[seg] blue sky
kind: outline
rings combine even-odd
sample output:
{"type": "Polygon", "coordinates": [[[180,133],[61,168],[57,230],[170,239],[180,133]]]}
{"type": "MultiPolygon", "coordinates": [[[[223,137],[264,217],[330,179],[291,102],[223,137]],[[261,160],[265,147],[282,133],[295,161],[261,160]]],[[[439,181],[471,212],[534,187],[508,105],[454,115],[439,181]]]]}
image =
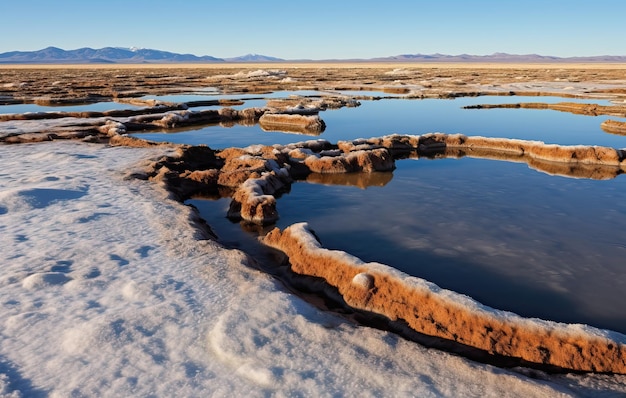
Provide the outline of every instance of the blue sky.
{"type": "Polygon", "coordinates": [[[98,48],[110,46],[151,48],[175,52],[226,57],[255,53],[290,59],[334,59],[365,58],[403,54],[431,53],[484,55],[499,52],[561,56],[626,55],[626,0],[538,0],[518,1],[496,0],[402,0],[317,0],[313,1],[193,0],[182,1],[146,0],[2,0],[0,7],[0,52],[17,50],[30,51],[52,46],[68,49],[87,47],[98,48]]]}

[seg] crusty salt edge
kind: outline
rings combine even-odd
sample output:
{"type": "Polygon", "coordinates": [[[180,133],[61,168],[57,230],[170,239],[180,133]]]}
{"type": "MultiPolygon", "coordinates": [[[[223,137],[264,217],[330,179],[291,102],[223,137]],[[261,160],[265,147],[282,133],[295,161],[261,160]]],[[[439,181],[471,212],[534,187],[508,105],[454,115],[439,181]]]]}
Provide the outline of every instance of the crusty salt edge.
{"type": "Polygon", "coordinates": [[[276,210],[276,200],[273,194],[285,186],[284,180],[288,175],[288,171],[283,168],[269,172],[265,172],[258,178],[250,178],[241,184],[233,196],[233,200],[229,212],[229,216],[233,216],[237,215],[246,221],[258,224],[264,224],[274,222],[278,219],[278,214],[276,210]]]}
{"type": "Polygon", "coordinates": [[[555,144],[545,144],[544,142],[515,139],[474,136],[467,136],[460,134],[428,133],[420,136],[412,135],[390,135],[377,138],[361,139],[350,141],[339,141],[338,146],[345,152],[368,145],[380,146],[391,149],[420,149],[424,150],[444,148],[490,149],[502,152],[512,153],[531,158],[549,161],[588,164],[595,164],[617,166],[623,165],[626,157],[626,150],[599,146],[587,146],[581,145],[567,146],[555,144]]]}
{"type": "Polygon", "coordinates": [[[355,151],[347,153],[342,153],[339,151],[336,153],[330,153],[331,156],[321,156],[317,154],[311,154],[304,159],[304,163],[310,171],[316,173],[329,174],[359,172],[388,171],[395,169],[394,161],[387,150],[382,148],[377,148],[366,151],[355,151]]]}
{"type": "Polygon", "coordinates": [[[423,279],[407,275],[391,267],[377,263],[366,263],[348,253],[322,248],[305,222],[290,226],[281,232],[277,227],[262,239],[265,244],[285,252],[289,259],[294,272],[323,278],[338,290],[348,304],[356,308],[384,315],[392,320],[403,319],[413,331],[450,340],[494,354],[517,358],[533,363],[577,371],[588,371],[626,374],[626,336],[612,331],[599,329],[579,324],[566,324],[532,318],[524,318],[516,314],[487,307],[469,297],[441,288],[423,279]]]}

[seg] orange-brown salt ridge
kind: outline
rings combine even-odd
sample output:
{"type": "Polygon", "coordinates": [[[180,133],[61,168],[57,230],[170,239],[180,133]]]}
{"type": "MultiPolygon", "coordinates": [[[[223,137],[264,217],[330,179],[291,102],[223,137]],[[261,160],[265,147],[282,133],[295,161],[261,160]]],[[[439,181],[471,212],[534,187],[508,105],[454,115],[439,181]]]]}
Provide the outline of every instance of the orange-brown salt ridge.
{"type": "Polygon", "coordinates": [[[273,195],[280,190],[285,188],[292,181],[289,172],[284,166],[286,159],[283,155],[281,161],[277,161],[280,154],[273,147],[257,145],[246,148],[227,148],[216,155],[225,161],[219,173],[217,184],[235,189],[228,213],[228,217],[239,217],[249,222],[260,224],[274,222],[279,218],[276,209],[276,200],[273,195]]]}
{"type": "Polygon", "coordinates": [[[312,173],[331,174],[357,172],[390,171],[395,167],[393,159],[388,151],[383,148],[377,148],[375,149],[354,151],[354,152],[343,153],[339,152],[333,156],[319,156],[312,155],[308,156],[304,159],[304,163],[312,173]]]}
{"type": "Polygon", "coordinates": [[[337,289],[348,304],[356,308],[384,315],[392,320],[404,320],[414,331],[450,340],[494,354],[517,358],[536,364],[553,366],[570,370],[626,374],[626,337],[617,333],[576,325],[571,325],[520,317],[514,314],[488,308],[465,296],[442,289],[422,279],[409,276],[388,266],[375,263],[364,263],[357,258],[342,252],[323,249],[305,223],[292,225],[281,232],[277,227],[262,238],[263,243],[282,251],[288,256],[293,272],[322,278],[337,289]]]}
{"type": "Polygon", "coordinates": [[[276,200],[273,194],[277,191],[285,186],[283,182],[273,173],[264,173],[261,177],[246,180],[243,184],[241,184],[233,196],[230,208],[228,213],[229,217],[236,217],[238,216],[247,221],[258,224],[270,223],[278,220],[278,213],[276,209],[276,200]]]}
{"type": "Polygon", "coordinates": [[[360,103],[352,98],[341,96],[334,96],[326,95],[322,98],[309,98],[297,97],[274,99],[269,99],[266,103],[266,107],[271,109],[272,113],[295,114],[300,114],[304,115],[309,114],[316,114],[323,110],[332,109],[338,109],[344,107],[356,107],[360,105],[360,103]]]}
{"type": "MultiPolygon", "coordinates": [[[[240,213],[241,218],[247,221],[264,224],[275,221],[278,217],[275,198],[266,196],[273,194],[286,186],[285,180],[289,179],[289,170],[282,167],[278,173],[274,171],[262,174],[260,178],[249,179],[239,187],[232,201],[242,205],[240,213]]],[[[361,151],[333,156],[321,156],[311,155],[306,157],[303,162],[311,172],[323,174],[341,174],[355,172],[387,171],[393,169],[395,163],[386,149],[377,149],[369,151],[361,151]]]]}
{"type": "Polygon", "coordinates": [[[492,138],[476,136],[468,136],[457,134],[430,133],[421,136],[401,135],[393,135],[365,140],[343,141],[338,143],[339,148],[345,151],[366,146],[380,146],[392,149],[401,150],[417,149],[418,151],[441,150],[448,148],[473,149],[485,149],[496,150],[502,153],[510,153],[533,159],[556,162],[590,164],[614,166],[625,166],[626,150],[595,146],[565,146],[554,144],[546,144],[542,142],[502,138],[492,138]]]}
{"type": "Polygon", "coordinates": [[[325,130],[325,124],[321,118],[317,115],[284,114],[280,113],[266,113],[258,119],[260,127],[265,131],[276,131],[291,132],[305,134],[312,134],[319,135],[325,130]]]}
{"type": "Polygon", "coordinates": [[[109,144],[112,146],[140,147],[152,147],[156,146],[169,147],[174,147],[177,145],[164,142],[156,142],[148,141],[130,136],[124,135],[114,135],[109,138],[109,144]]]}

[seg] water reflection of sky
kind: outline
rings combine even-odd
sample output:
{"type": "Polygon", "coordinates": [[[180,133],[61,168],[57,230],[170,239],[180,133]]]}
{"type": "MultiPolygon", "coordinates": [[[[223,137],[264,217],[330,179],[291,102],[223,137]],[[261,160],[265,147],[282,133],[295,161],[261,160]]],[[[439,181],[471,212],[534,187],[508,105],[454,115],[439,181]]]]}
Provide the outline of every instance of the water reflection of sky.
{"type": "MultiPolygon", "coordinates": [[[[409,274],[425,278],[443,287],[469,295],[492,307],[513,311],[522,315],[575,323],[579,322],[626,332],[626,316],[620,303],[626,300],[626,269],[622,266],[626,253],[626,201],[621,200],[626,189],[626,177],[606,181],[584,180],[550,176],[530,169],[524,164],[464,158],[459,160],[400,160],[391,180],[383,187],[358,188],[350,186],[297,183],[278,200],[279,220],[276,225],[283,228],[296,222],[307,221],[316,232],[325,247],[346,251],[366,261],[376,261],[391,265],[409,274]]],[[[249,237],[239,226],[224,219],[229,200],[217,201],[194,201],[208,221],[225,240],[243,245],[249,237]]]]}
{"type": "Polygon", "coordinates": [[[622,177],[607,181],[581,180],[550,176],[530,169],[523,164],[474,159],[401,161],[391,181],[383,188],[359,189],[339,186],[317,187],[303,183],[297,184],[279,202],[280,226],[307,219],[319,235],[325,247],[345,250],[365,260],[390,264],[410,274],[423,277],[447,288],[465,293],[493,307],[507,309],[526,315],[571,322],[585,322],[626,331],[626,316],[620,303],[626,301],[626,270],[623,265],[626,252],[626,202],[621,199],[626,191],[626,179],[622,177]],[[305,208],[299,203],[302,197],[307,197],[305,208]]]}
{"type": "MultiPolygon", "coordinates": [[[[626,146],[626,137],[617,136],[606,133],[600,127],[601,122],[609,118],[605,116],[592,117],[548,110],[518,109],[461,109],[465,105],[494,103],[541,102],[543,98],[533,97],[473,97],[450,100],[397,100],[363,101],[360,107],[336,111],[328,111],[321,114],[328,127],[322,136],[332,142],[344,136],[367,138],[395,133],[420,135],[431,132],[458,133],[491,137],[503,137],[542,141],[567,145],[583,144],[585,145],[626,146]]],[[[564,99],[547,98],[547,101],[559,102],[564,99]]]]}
{"type": "MultiPolygon", "coordinates": [[[[333,142],[358,138],[370,138],[394,133],[419,135],[431,132],[458,133],[491,137],[503,137],[542,141],[567,145],[597,145],[621,148],[626,147],[626,137],[607,133],[599,125],[608,118],[621,120],[615,117],[578,115],[550,110],[522,109],[461,109],[465,105],[529,102],[580,102],[589,103],[594,101],[581,99],[566,99],[554,97],[500,97],[487,96],[460,98],[452,100],[430,99],[421,100],[391,99],[373,101],[361,100],[361,107],[322,111],[320,115],[326,124],[326,130],[319,136],[297,135],[277,132],[273,133],[264,132],[259,126],[237,126],[229,127],[211,126],[189,130],[175,134],[149,133],[140,135],[146,139],[209,145],[215,148],[256,144],[282,144],[320,138],[333,142]]],[[[248,101],[238,109],[261,105],[262,99],[252,104],[248,101]]]]}
{"type": "MultiPolygon", "coordinates": [[[[522,315],[567,322],[581,322],[626,333],[626,316],[620,304],[626,300],[626,269],[622,266],[626,253],[626,176],[604,181],[555,177],[530,169],[526,164],[466,158],[457,160],[399,160],[392,179],[386,177],[384,187],[359,188],[354,186],[297,183],[278,200],[279,228],[301,221],[308,221],[326,247],[346,251],[366,261],[378,261],[472,297],[492,307],[513,311],[522,315]]],[[[325,111],[320,114],[327,126],[319,137],[262,131],[258,126],[208,127],[171,134],[141,134],[143,138],[206,145],[216,148],[257,144],[280,144],[322,138],[332,142],[393,134],[421,134],[439,132],[535,140],[566,145],[597,145],[626,148],[626,137],[603,132],[599,124],[608,117],[579,115],[549,110],[519,109],[461,109],[465,105],[529,102],[595,102],[584,99],[515,96],[511,97],[470,97],[451,100],[422,100],[388,99],[373,101],[362,100],[360,107],[325,111]]],[[[228,201],[192,201],[224,240],[241,247],[252,247],[254,240],[236,224],[225,219],[228,201]]],[[[243,107],[250,107],[251,101],[264,101],[251,96],[243,107]]]]}

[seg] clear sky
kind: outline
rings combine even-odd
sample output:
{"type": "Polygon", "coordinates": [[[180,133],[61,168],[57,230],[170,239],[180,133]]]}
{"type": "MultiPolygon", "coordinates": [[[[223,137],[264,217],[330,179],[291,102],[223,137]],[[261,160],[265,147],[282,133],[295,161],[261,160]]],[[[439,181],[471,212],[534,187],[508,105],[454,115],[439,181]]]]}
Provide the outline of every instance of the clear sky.
{"type": "Polygon", "coordinates": [[[38,50],[52,45],[68,50],[84,47],[139,47],[225,58],[254,53],[289,59],[333,59],[366,58],[404,54],[462,54],[485,55],[499,52],[561,56],[626,55],[626,1],[622,0],[374,0],[264,0],[32,0],[0,0],[0,52],[38,50]]]}

